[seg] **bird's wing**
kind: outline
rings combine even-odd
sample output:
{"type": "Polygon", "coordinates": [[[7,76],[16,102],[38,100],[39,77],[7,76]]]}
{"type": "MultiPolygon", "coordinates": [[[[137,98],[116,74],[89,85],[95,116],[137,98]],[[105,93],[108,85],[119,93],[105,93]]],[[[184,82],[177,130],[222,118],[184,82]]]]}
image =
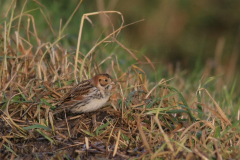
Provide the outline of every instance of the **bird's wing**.
{"type": "Polygon", "coordinates": [[[88,93],[89,91],[93,86],[91,80],[87,80],[83,81],[73,87],[64,95],[63,96],[57,103],[58,104],[60,104],[66,101],[68,101],[74,98],[74,99],[78,99],[82,96],[88,93]]]}

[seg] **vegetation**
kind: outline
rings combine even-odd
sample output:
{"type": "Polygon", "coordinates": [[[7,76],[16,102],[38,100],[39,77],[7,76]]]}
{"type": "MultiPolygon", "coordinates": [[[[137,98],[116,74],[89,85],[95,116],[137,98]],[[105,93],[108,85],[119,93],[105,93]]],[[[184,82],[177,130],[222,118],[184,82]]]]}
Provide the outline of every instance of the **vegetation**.
{"type": "MultiPolygon", "coordinates": [[[[69,38],[67,29],[82,4],[81,0],[65,22],[61,21],[57,27],[52,25],[45,6],[37,1],[29,1],[36,4],[37,8],[26,9],[28,0],[21,4],[21,9],[16,8],[17,1],[12,0],[5,11],[4,18],[0,19],[0,97],[1,101],[0,138],[0,159],[89,159],[98,157],[112,159],[240,159],[239,109],[240,103],[237,96],[239,92],[236,78],[232,76],[223,79],[220,75],[210,77],[212,70],[211,63],[204,68],[198,60],[191,74],[186,74],[186,70],[174,69],[169,63],[168,71],[164,68],[156,67],[154,62],[147,56],[131,49],[122,43],[122,30],[133,25],[138,25],[142,20],[125,24],[124,17],[121,12],[114,11],[94,12],[84,14],[79,25],[79,34],[76,39],[76,48],[71,48],[71,43],[66,44],[69,38]],[[53,114],[56,109],[55,103],[75,84],[82,80],[91,78],[95,74],[106,72],[111,74],[118,82],[107,105],[96,112],[76,115],[66,112],[59,114],[53,114]],[[94,37],[94,32],[88,28],[104,22],[101,18],[100,23],[94,23],[101,15],[111,24],[112,31],[107,30],[98,37],[94,37]],[[92,46],[86,42],[92,37],[95,41],[92,46]],[[44,22],[35,17],[41,16],[45,18],[44,22]],[[224,85],[228,83],[232,85],[224,85]]],[[[220,55],[224,39],[219,39],[215,54],[220,55]]],[[[214,71],[218,74],[221,66],[217,66],[214,71]]],[[[216,56],[216,62],[220,61],[219,56],[216,56]]]]}

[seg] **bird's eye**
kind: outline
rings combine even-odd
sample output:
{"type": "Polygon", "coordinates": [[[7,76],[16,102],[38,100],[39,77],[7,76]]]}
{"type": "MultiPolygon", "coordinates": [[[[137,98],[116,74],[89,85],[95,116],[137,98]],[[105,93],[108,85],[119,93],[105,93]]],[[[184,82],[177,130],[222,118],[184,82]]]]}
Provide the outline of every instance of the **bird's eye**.
{"type": "Polygon", "coordinates": [[[105,83],[106,82],[109,80],[105,79],[105,83]]]}
{"type": "Polygon", "coordinates": [[[99,79],[99,83],[101,80],[102,79],[99,79]]]}

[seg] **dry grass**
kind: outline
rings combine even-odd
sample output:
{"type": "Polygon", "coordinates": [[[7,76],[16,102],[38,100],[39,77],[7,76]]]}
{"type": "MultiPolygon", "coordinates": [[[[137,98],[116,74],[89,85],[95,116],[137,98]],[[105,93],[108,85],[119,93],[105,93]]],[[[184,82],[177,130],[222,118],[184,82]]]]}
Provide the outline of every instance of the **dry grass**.
{"type": "MultiPolygon", "coordinates": [[[[53,43],[43,42],[38,38],[37,29],[34,24],[34,18],[23,10],[19,16],[14,17],[14,7],[14,0],[6,16],[10,16],[10,22],[4,21],[4,25],[0,26],[4,32],[0,36],[1,40],[0,51],[0,75],[1,79],[0,88],[1,106],[0,139],[0,159],[48,159],[89,159],[98,157],[118,159],[155,159],[159,158],[166,159],[240,159],[239,151],[240,139],[238,119],[228,120],[228,113],[224,112],[208,91],[200,86],[189,103],[176,88],[169,86],[165,79],[155,83],[150,83],[143,69],[138,65],[145,62],[140,61],[135,54],[117,40],[118,35],[123,27],[123,17],[120,12],[113,11],[92,13],[83,15],[80,27],[77,51],[68,51],[60,45],[59,40],[63,37],[61,28],[65,29],[66,25],[60,28],[57,40],[53,43]],[[53,111],[57,108],[54,104],[76,81],[90,78],[94,75],[106,71],[116,79],[123,81],[117,85],[108,104],[103,108],[95,112],[77,115],[66,113],[53,115],[53,111]],[[122,19],[122,25],[105,38],[101,40],[86,54],[79,53],[83,23],[85,19],[92,23],[89,16],[102,14],[109,18],[108,13],[119,14],[122,19]],[[108,45],[112,43],[117,43],[129,53],[137,62],[129,67],[127,72],[122,70],[116,54],[112,54],[98,64],[95,60],[99,53],[93,54],[99,45],[108,45]],[[21,20],[26,15],[29,19],[25,32],[26,39],[19,34],[20,28],[11,26],[13,21],[21,20]],[[30,41],[30,37],[35,39],[39,46],[33,47],[30,41]],[[101,69],[101,65],[110,61],[109,65],[105,70],[101,69]],[[205,97],[209,97],[211,102],[205,102],[205,97]],[[31,24],[34,30],[28,29],[31,24]]],[[[146,63],[150,64],[155,72],[154,65],[145,55],[146,63]]],[[[72,15],[67,23],[71,20],[72,15]]]]}

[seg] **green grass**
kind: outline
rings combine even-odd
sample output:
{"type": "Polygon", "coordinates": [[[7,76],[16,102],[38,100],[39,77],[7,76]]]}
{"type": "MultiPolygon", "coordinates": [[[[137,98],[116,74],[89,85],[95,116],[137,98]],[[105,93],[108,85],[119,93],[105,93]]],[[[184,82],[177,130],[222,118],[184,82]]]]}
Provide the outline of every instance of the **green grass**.
{"type": "MultiPolygon", "coordinates": [[[[45,27],[46,35],[38,34],[38,25],[37,16],[46,16],[46,10],[41,14],[30,12],[33,8],[29,9],[16,10],[14,1],[6,17],[1,20],[0,69],[0,90],[1,106],[0,137],[0,159],[26,158],[34,156],[38,159],[56,158],[61,159],[75,159],[99,157],[105,158],[140,159],[225,159],[229,158],[240,159],[239,148],[239,110],[240,104],[238,97],[237,78],[228,80],[215,69],[217,76],[210,76],[215,68],[207,66],[201,66],[201,56],[192,71],[175,69],[169,63],[168,67],[151,61],[146,55],[138,55],[136,51],[128,48],[121,34],[125,27],[139,24],[123,25],[119,22],[114,24],[115,31],[95,37],[94,31],[84,30],[75,40],[75,47],[80,50],[71,49],[63,45],[68,28],[76,12],[72,8],[72,12],[62,25],[53,30],[56,36],[50,35],[52,26],[45,27]],[[107,105],[101,109],[95,112],[76,115],[69,113],[53,114],[58,107],[54,105],[76,82],[90,78],[95,74],[108,72],[115,79],[123,82],[117,84],[107,105]],[[96,43],[84,45],[88,42],[84,34],[94,39],[96,43]],[[28,23],[25,18],[26,12],[32,20],[28,23]],[[115,35],[119,30],[120,38],[115,35]],[[23,27],[18,28],[20,23],[23,27]],[[37,14],[35,15],[31,18],[31,14],[37,14]]],[[[77,25],[84,29],[89,23],[86,19],[84,23],[77,25]]],[[[95,20],[99,13],[93,16],[87,15],[91,20],[95,20]]],[[[37,8],[44,7],[39,4],[35,4],[37,8]]],[[[116,12],[110,14],[122,15],[116,12]]]]}

